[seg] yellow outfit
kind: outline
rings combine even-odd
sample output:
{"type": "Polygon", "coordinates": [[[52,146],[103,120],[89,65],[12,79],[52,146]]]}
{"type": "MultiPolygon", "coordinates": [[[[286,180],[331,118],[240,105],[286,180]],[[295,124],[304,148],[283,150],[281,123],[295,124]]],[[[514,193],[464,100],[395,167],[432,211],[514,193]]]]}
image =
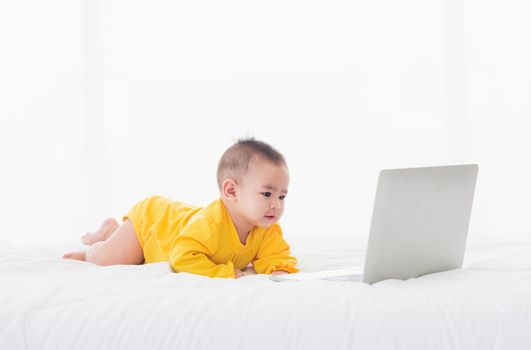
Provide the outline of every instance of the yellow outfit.
{"type": "Polygon", "coordinates": [[[135,204],[123,220],[130,219],[133,225],[144,254],[145,263],[168,261],[175,272],[188,272],[213,277],[235,278],[234,268],[243,269],[251,262],[257,273],[268,274],[277,270],[283,270],[291,273],[300,271],[295,267],[297,259],[290,255],[290,248],[283,238],[280,225],[273,224],[266,228],[256,227],[250,232],[245,245],[241,243],[230,215],[220,198],[203,208],[180,203],[161,196],[151,196],[135,204]]]}

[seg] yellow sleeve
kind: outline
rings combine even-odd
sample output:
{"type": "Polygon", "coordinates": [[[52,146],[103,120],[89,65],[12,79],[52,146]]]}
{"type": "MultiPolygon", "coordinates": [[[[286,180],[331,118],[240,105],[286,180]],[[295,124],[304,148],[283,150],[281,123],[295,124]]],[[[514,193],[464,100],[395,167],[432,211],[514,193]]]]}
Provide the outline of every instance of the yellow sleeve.
{"type": "Polygon", "coordinates": [[[260,274],[270,274],[274,271],[282,270],[290,273],[294,273],[299,271],[295,266],[298,260],[290,255],[290,248],[286,241],[282,238],[282,231],[279,225],[271,231],[266,233],[254,261],[252,263],[256,272],[260,274]]]}
{"type": "Polygon", "coordinates": [[[187,272],[210,277],[235,278],[234,265],[230,260],[227,264],[216,264],[208,257],[213,255],[217,249],[217,233],[210,223],[207,218],[198,218],[188,223],[177,236],[173,243],[169,256],[169,261],[172,268],[175,272],[187,272]]]}

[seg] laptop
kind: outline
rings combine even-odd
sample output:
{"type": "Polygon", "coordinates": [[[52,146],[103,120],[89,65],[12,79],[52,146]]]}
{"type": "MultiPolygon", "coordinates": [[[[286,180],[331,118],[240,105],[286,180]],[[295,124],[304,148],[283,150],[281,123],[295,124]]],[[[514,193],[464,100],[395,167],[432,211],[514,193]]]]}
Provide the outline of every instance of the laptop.
{"type": "Polygon", "coordinates": [[[478,164],[382,170],[379,176],[367,249],[363,271],[359,268],[353,267],[345,269],[269,276],[272,281],[307,280],[318,279],[361,280],[365,283],[371,284],[388,279],[409,279],[433,273],[446,271],[462,267],[470,216],[478,171],[478,164]]]}

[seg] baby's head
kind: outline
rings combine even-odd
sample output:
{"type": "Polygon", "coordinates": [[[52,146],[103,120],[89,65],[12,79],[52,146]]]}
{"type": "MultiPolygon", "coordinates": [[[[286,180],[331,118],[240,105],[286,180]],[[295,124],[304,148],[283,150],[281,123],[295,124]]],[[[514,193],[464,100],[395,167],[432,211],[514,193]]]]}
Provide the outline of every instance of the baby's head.
{"type": "Polygon", "coordinates": [[[241,139],[225,151],[218,164],[217,177],[221,198],[231,214],[232,218],[237,226],[267,227],[279,220],[284,210],[284,200],[287,193],[289,182],[289,174],[285,159],[281,154],[267,143],[250,138],[251,139],[241,139]]]}

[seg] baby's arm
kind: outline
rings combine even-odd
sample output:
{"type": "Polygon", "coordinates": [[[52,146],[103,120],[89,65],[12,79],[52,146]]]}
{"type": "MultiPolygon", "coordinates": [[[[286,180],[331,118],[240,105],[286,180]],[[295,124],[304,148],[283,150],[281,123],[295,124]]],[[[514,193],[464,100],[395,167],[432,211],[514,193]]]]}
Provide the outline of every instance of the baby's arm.
{"type": "Polygon", "coordinates": [[[215,230],[205,218],[200,218],[190,222],[179,234],[172,243],[169,256],[169,261],[173,270],[177,272],[185,272],[197,274],[210,277],[237,278],[241,271],[235,267],[232,261],[225,263],[215,263],[210,258],[217,249],[217,236],[215,230]]]}
{"type": "Polygon", "coordinates": [[[295,267],[297,259],[290,255],[290,248],[286,241],[282,238],[282,232],[280,226],[274,225],[271,229],[271,231],[266,234],[253,263],[255,270],[259,273],[271,274],[278,275],[290,273],[295,273],[300,271],[295,267]]]}

